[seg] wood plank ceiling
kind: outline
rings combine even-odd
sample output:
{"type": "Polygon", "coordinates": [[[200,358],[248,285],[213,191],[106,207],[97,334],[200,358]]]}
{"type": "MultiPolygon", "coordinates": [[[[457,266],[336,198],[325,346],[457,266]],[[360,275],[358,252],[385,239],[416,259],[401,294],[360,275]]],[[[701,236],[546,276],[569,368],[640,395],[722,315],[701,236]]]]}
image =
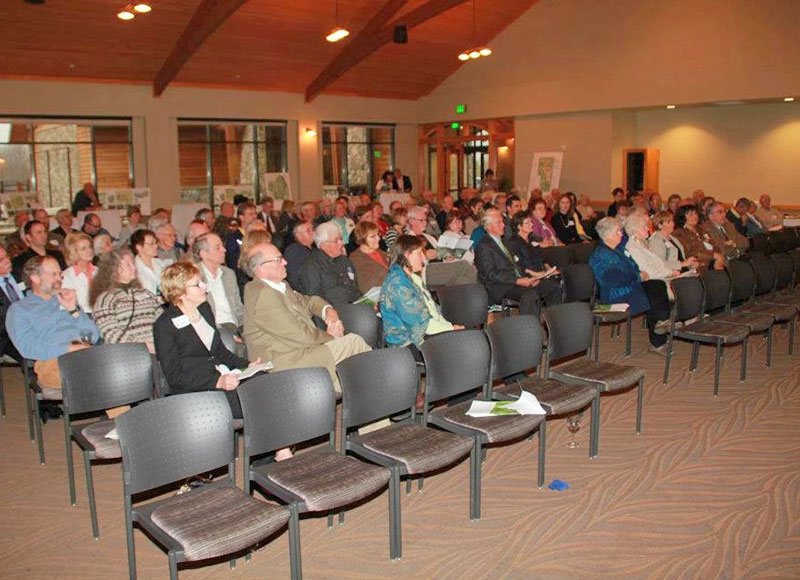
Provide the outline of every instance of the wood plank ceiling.
{"type": "MultiPolygon", "coordinates": [[[[21,0],[1,0],[0,5],[0,77],[153,83],[200,5],[202,0],[150,0],[154,11],[125,23],[115,16],[127,0],[47,0],[44,5],[30,5],[21,0]]],[[[334,16],[334,0],[248,0],[209,36],[176,74],[172,84],[305,93],[314,80],[360,32],[387,0],[339,0],[339,23],[334,16]],[[350,29],[350,37],[334,45],[323,38],[336,24],[350,29]]],[[[428,94],[462,64],[456,56],[466,48],[487,43],[534,4],[537,0],[477,0],[477,36],[472,31],[473,3],[467,0],[410,29],[408,45],[387,43],[365,57],[326,87],[324,93],[413,100],[428,94]]],[[[404,16],[432,0],[407,0],[391,21],[402,22],[404,16]]]]}

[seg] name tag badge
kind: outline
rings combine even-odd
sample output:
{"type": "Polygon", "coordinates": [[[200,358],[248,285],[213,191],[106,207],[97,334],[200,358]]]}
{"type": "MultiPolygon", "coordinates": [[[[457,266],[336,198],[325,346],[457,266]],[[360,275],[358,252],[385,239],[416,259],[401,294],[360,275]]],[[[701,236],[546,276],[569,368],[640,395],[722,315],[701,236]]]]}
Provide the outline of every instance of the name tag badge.
{"type": "Polygon", "coordinates": [[[570,227],[575,225],[575,224],[573,220],[569,220],[567,223],[567,226],[570,227]]]}
{"type": "Polygon", "coordinates": [[[703,241],[703,243],[704,247],[708,250],[713,250],[713,245],[706,241],[703,241]]]}
{"type": "Polygon", "coordinates": [[[513,256],[515,262],[519,262],[519,257],[516,255],[513,256]]]}
{"type": "Polygon", "coordinates": [[[355,277],[355,275],[353,271],[352,270],[348,270],[348,274],[347,272],[348,278],[352,281],[354,281],[355,277]]]}
{"type": "Polygon", "coordinates": [[[173,317],[172,322],[177,329],[181,329],[186,327],[191,324],[189,318],[185,315],[181,315],[174,318],[173,317]]]}

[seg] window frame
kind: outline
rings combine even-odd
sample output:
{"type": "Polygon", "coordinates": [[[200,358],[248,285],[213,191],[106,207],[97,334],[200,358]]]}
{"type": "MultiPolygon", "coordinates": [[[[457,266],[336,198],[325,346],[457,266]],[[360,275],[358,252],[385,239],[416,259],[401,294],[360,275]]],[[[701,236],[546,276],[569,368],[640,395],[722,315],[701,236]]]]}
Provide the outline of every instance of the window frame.
{"type": "Polygon", "coordinates": [[[369,161],[367,172],[367,190],[370,194],[374,194],[375,184],[377,179],[373,171],[373,162],[375,150],[375,145],[389,145],[391,149],[389,167],[394,169],[396,158],[396,123],[376,123],[333,121],[321,121],[321,131],[323,187],[329,186],[344,187],[352,194],[352,188],[345,176],[349,175],[348,155],[344,156],[340,171],[340,184],[325,182],[324,162],[325,148],[344,144],[346,153],[348,145],[366,145],[368,150],[368,157],[369,161]],[[324,139],[325,128],[360,127],[368,130],[372,128],[391,129],[392,136],[390,141],[375,141],[368,139],[364,141],[348,141],[346,129],[344,133],[345,137],[344,141],[332,139],[326,143],[324,139]]]}

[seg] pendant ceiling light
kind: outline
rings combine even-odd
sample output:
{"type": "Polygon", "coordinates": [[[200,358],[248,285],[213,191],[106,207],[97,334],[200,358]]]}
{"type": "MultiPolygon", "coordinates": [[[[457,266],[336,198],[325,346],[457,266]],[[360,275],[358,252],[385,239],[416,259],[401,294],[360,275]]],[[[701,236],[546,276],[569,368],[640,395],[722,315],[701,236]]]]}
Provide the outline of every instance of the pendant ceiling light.
{"type": "Polygon", "coordinates": [[[336,27],[324,38],[329,42],[333,43],[343,39],[349,35],[349,31],[345,28],[339,26],[338,0],[335,0],[335,21],[336,27]]]}
{"type": "Polygon", "coordinates": [[[145,14],[152,11],[152,7],[147,2],[139,2],[135,3],[131,2],[126,5],[117,15],[118,18],[122,20],[127,21],[134,19],[137,14],[145,14]]]}
{"type": "MultiPolygon", "coordinates": [[[[488,56],[492,54],[492,50],[486,46],[476,46],[475,48],[471,48],[464,51],[457,56],[460,61],[466,61],[488,56]]],[[[472,4],[473,12],[473,43],[475,43],[477,38],[477,23],[476,4],[477,0],[473,0],[472,4]]]]}

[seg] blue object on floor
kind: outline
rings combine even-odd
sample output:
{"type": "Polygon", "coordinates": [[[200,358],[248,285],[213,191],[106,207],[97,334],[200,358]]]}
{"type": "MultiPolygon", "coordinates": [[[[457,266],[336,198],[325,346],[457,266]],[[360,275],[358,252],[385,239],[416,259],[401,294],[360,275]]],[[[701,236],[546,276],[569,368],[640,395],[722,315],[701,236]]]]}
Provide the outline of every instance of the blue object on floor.
{"type": "Polygon", "coordinates": [[[555,479],[548,485],[548,489],[555,491],[563,491],[569,489],[569,484],[559,479],[555,479]]]}

